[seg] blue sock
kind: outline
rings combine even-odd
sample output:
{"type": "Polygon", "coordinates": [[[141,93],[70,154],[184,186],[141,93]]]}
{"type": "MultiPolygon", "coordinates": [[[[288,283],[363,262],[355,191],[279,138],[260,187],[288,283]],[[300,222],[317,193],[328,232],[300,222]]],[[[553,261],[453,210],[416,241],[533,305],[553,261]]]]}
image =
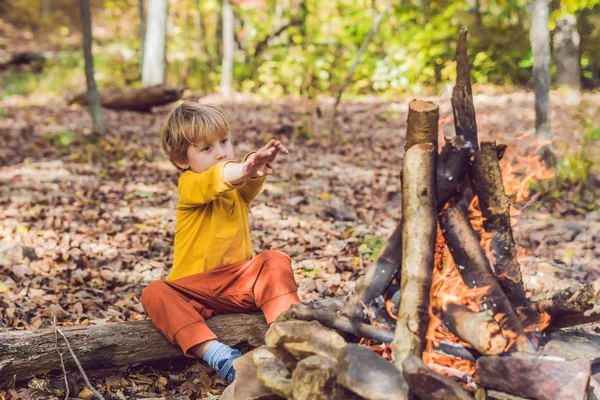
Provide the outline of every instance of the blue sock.
{"type": "Polygon", "coordinates": [[[209,348],[207,352],[203,358],[211,367],[217,371],[219,378],[231,384],[235,378],[235,371],[233,367],[233,361],[243,355],[239,350],[230,347],[216,340],[209,348]]]}

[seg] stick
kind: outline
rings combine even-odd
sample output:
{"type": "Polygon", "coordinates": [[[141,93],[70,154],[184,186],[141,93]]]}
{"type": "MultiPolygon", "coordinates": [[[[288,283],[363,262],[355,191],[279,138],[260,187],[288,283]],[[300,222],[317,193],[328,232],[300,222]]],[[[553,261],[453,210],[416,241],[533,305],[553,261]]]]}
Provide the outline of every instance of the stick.
{"type": "MultiPolygon", "coordinates": [[[[63,372],[65,383],[66,392],[65,396],[65,400],[69,399],[70,390],[68,381],[67,376],[67,372],[64,364],[63,357],[63,353],[58,350],[58,332],[55,328],[55,347],[56,351],[59,355],[63,372]]],[[[57,323],[56,318],[57,317],[54,317],[53,326],[57,329],[56,323],[57,323]]]]}
{"type": "Polygon", "coordinates": [[[510,219],[510,203],[506,195],[502,181],[502,175],[498,161],[497,147],[495,142],[482,142],[480,149],[475,155],[471,171],[471,176],[476,189],[483,218],[483,224],[485,231],[491,235],[490,247],[492,268],[503,290],[510,301],[513,307],[528,306],[517,256],[516,247],[512,232],[510,219]]]}
{"type": "Polygon", "coordinates": [[[503,353],[508,343],[506,339],[502,334],[499,324],[486,312],[475,313],[465,306],[450,304],[442,312],[442,320],[446,328],[457,337],[473,346],[480,353],[486,355],[497,355],[503,353]]]}
{"type": "MultiPolygon", "coordinates": [[[[96,390],[90,382],[84,370],[74,352],[67,338],[64,334],[58,327],[59,326],[55,325],[54,326],[56,330],[63,338],[67,346],[70,353],[78,368],[84,379],[86,384],[94,394],[96,396],[100,399],[105,400],[103,396],[96,390]]],[[[62,362],[62,356],[61,359],[62,362]]]]}
{"type": "Polygon", "coordinates": [[[500,317],[499,323],[505,333],[511,333],[514,337],[517,349],[521,351],[534,351],[533,347],[525,335],[520,320],[508,299],[502,290],[491,270],[488,260],[479,242],[479,238],[471,226],[464,210],[461,206],[456,205],[447,209],[440,217],[440,224],[448,246],[465,284],[469,287],[489,287],[488,295],[484,296],[481,307],[485,310],[490,309],[494,314],[500,317]]]}

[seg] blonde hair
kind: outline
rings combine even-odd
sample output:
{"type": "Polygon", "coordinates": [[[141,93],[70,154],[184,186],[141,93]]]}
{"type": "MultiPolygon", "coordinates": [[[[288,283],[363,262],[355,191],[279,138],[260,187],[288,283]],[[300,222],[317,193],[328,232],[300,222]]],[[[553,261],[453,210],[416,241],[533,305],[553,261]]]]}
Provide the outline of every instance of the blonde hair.
{"type": "Polygon", "coordinates": [[[168,114],[161,130],[161,146],[163,151],[169,158],[172,164],[181,169],[176,163],[187,162],[187,150],[191,144],[194,146],[219,140],[225,137],[229,134],[230,123],[229,119],[222,109],[215,105],[211,104],[200,104],[195,102],[185,101],[168,114]]]}

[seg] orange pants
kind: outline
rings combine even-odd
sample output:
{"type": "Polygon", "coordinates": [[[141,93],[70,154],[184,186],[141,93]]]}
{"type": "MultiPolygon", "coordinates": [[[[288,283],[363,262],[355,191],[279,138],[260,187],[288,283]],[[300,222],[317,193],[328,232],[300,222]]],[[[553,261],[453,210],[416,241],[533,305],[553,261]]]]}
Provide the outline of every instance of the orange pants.
{"type": "Polygon", "coordinates": [[[289,256],[282,252],[269,250],[262,253],[249,261],[222,266],[205,272],[170,281],[154,281],[147,286],[142,295],[142,304],[150,319],[170,342],[179,345],[187,357],[196,357],[189,351],[193,346],[218,337],[207,327],[205,320],[215,315],[230,313],[239,313],[262,310],[268,324],[272,323],[280,313],[287,310],[291,304],[300,303],[289,256]]]}

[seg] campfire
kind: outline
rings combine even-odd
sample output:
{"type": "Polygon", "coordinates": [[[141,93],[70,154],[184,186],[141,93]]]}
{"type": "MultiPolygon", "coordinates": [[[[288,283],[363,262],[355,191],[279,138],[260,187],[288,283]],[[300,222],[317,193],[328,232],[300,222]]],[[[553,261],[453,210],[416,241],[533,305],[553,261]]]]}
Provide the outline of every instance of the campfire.
{"type": "Polygon", "coordinates": [[[318,399],[407,399],[411,396],[422,399],[507,399],[511,398],[556,399],[585,399],[597,388],[589,381],[597,355],[586,351],[600,343],[595,336],[561,332],[557,329],[599,320],[593,309],[600,296],[600,282],[594,282],[533,302],[526,296],[511,227],[514,221],[504,187],[499,162],[507,147],[493,142],[478,142],[467,55],[467,30],[462,28],[457,45],[457,79],[452,98],[456,136],[438,144],[439,107],[429,101],[413,100],[409,106],[404,163],[402,172],[403,216],[375,262],[369,267],[353,294],[343,303],[323,308],[295,305],[267,330],[264,346],[236,360],[237,380],[223,394],[222,399],[269,398],[318,399]]]}

